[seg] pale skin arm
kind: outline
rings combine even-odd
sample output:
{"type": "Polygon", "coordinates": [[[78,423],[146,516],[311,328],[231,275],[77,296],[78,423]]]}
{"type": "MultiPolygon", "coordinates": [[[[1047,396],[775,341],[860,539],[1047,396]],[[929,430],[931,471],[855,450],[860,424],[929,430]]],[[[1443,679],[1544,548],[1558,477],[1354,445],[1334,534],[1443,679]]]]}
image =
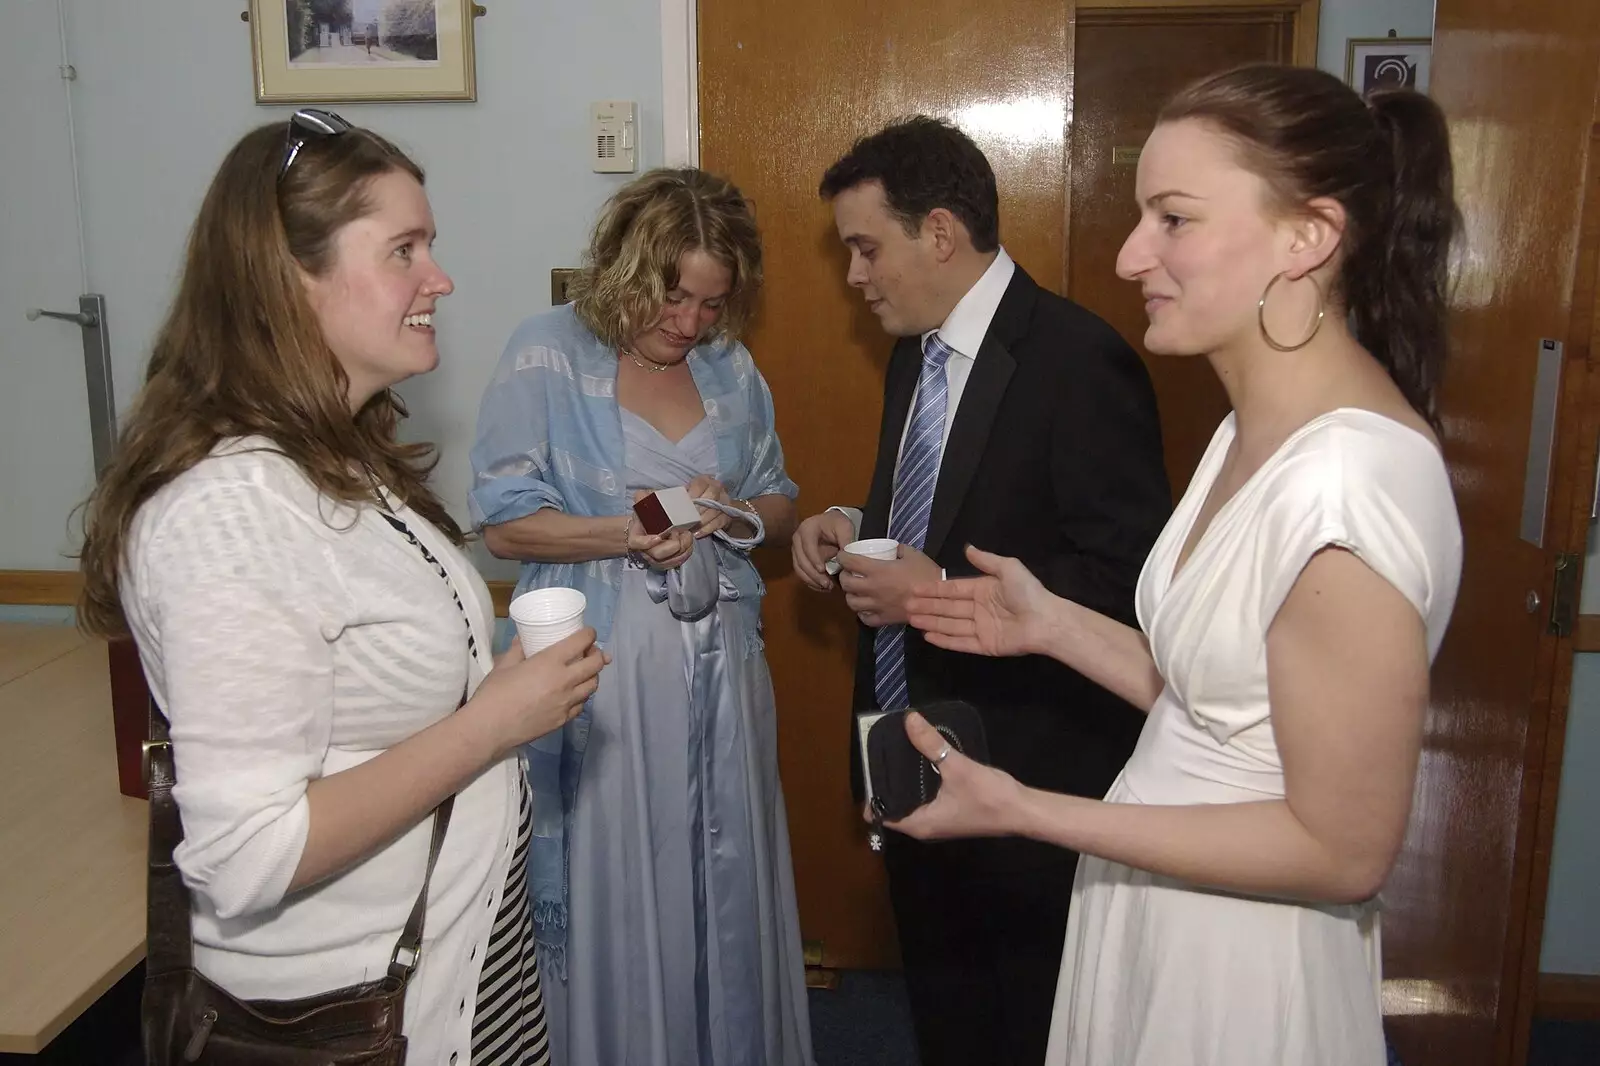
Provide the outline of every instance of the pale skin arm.
{"type": "Polygon", "coordinates": [[[992,656],[1049,655],[1148,714],[1164,687],[1143,632],[1050,593],[1020,562],[968,547],[967,558],[986,576],[919,585],[906,605],[909,624],[923,631],[929,644],[954,651],[992,656]]]}
{"type": "MultiPolygon", "coordinates": [[[[756,497],[747,501],[759,514],[765,529],[764,546],[778,548],[788,547],[798,523],[797,507],[794,501],[780,494],[770,494],[756,497]]],[[[748,529],[735,531],[746,534],[754,530],[748,529]]]]}
{"type": "MultiPolygon", "coordinates": [[[[547,507],[527,516],[483,528],[484,545],[498,558],[555,563],[581,562],[622,556],[631,551],[640,553],[657,569],[671,569],[681,565],[692,553],[694,540],[730,526],[732,535],[749,536],[755,527],[732,519],[720,512],[703,511],[707,518],[698,531],[683,531],[654,536],[644,532],[626,516],[577,517],[547,507]]],[[[782,495],[766,495],[747,501],[760,515],[766,530],[765,545],[787,546],[796,524],[795,503],[782,495]]],[[[719,482],[701,486],[699,480],[689,486],[693,497],[713,498],[729,504],[733,502],[719,482]]]]}
{"type": "Polygon", "coordinates": [[[1060,606],[1056,627],[1040,652],[1057,659],[1145,713],[1149,712],[1165,686],[1153,659],[1148,640],[1143,632],[1071,601],[1058,599],[1060,606]]]}
{"type": "Polygon", "coordinates": [[[577,714],[598,685],[598,675],[609,658],[594,645],[595,631],[587,628],[525,661],[517,641],[499,659],[471,699],[458,711],[364,763],[310,782],[305,793],[310,811],[307,839],[288,890],[292,892],[343,872],[422,820],[432,809],[519,745],[560,727],[577,714]]]}
{"type": "Polygon", "coordinates": [[[626,515],[592,517],[567,514],[551,508],[544,508],[531,515],[484,527],[482,533],[484,544],[498,558],[556,563],[582,562],[626,555],[636,540],[646,537],[635,522],[630,526],[626,515]]]}
{"type": "MultiPolygon", "coordinates": [[[[1428,662],[1425,630],[1416,610],[1391,586],[1347,551],[1324,550],[1307,565],[1270,628],[1266,644],[1274,735],[1284,764],[1285,799],[1238,804],[1159,806],[1109,803],[1027,789],[1006,774],[953,753],[943,763],[943,783],[937,800],[892,827],[921,839],[990,835],[1026,836],[1195,884],[1244,893],[1336,903],[1364,901],[1379,890],[1398,853],[1409,815],[1428,696],[1428,662]]],[[[907,731],[923,754],[936,757],[944,741],[918,719],[911,719],[907,731]]]]}
{"type": "Polygon", "coordinates": [[[671,532],[658,536],[646,533],[626,515],[591,517],[565,514],[552,508],[544,508],[530,515],[486,527],[482,531],[484,545],[498,558],[551,563],[572,563],[623,556],[631,551],[641,553],[653,567],[666,570],[681,565],[692,553],[694,534],[688,531],[671,532]]]}

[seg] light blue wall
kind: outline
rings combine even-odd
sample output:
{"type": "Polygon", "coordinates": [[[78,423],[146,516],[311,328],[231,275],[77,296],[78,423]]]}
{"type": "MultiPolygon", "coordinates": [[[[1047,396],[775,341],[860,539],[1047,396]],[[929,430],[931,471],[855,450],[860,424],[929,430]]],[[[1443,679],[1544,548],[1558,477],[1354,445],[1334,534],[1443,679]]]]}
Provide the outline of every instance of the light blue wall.
{"type": "MultiPolygon", "coordinates": [[[[585,0],[560,4],[515,0],[491,4],[476,28],[478,102],[326,106],[397,141],[423,165],[440,233],[436,252],[458,287],[439,307],[440,369],[401,388],[413,414],[406,433],[441,445],[437,489],[459,518],[466,518],[467,459],[479,396],[508,336],[521,318],[548,306],[550,268],[576,265],[597,207],[629,176],[594,174],[587,160],[588,104],[596,99],[638,102],[641,170],[662,161],[660,0],[585,0]]],[[[291,109],[253,104],[250,30],[239,18],[245,0],[164,0],[160,4],[66,0],[67,41],[78,79],[72,84],[89,283],[108,298],[116,397],[123,409],[136,394],[153,334],[170,301],[187,231],[208,182],[228,147],[253,124],[286,119],[291,109]]],[[[70,565],[49,542],[31,557],[7,559],[12,568],[58,569],[70,565]]],[[[54,455],[40,454],[30,476],[46,482],[54,455]]],[[[27,498],[29,485],[0,485],[0,498],[27,498]]],[[[29,210],[10,190],[0,191],[6,212],[29,210]]],[[[481,557],[489,576],[505,576],[506,567],[481,557]]],[[[7,543],[7,508],[0,508],[0,545],[7,543]]],[[[54,54],[59,41],[41,39],[36,47],[54,54]]],[[[7,373],[7,391],[28,390],[7,373]]],[[[61,477],[78,481],[78,459],[61,477]]]]}
{"type": "Polygon", "coordinates": [[[1318,67],[1344,78],[1348,38],[1386,37],[1392,29],[1397,37],[1428,38],[1432,36],[1433,0],[1323,0],[1321,5],[1318,46],[1318,67]]]}
{"type": "MultiPolygon", "coordinates": [[[[1600,898],[1600,653],[1586,653],[1575,656],[1569,708],[1540,965],[1541,972],[1600,975],[1600,912],[1595,907],[1600,898]]],[[[1600,614],[1600,538],[1591,526],[1580,611],[1600,614]]]]}

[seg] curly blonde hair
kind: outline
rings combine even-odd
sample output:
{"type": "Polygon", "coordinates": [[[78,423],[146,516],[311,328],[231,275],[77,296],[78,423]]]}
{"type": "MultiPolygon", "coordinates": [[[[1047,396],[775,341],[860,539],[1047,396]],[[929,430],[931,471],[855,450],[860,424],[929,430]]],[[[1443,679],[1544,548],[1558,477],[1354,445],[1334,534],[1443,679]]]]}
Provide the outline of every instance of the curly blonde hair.
{"type": "Polygon", "coordinates": [[[656,323],[669,291],[679,283],[679,264],[683,254],[700,249],[725,266],[732,276],[731,288],[712,335],[738,337],[752,318],[762,282],[761,241],[750,204],[730,181],[702,170],[661,168],[649,171],[623,187],[606,204],[595,227],[582,269],[571,281],[568,290],[578,317],[599,339],[614,347],[622,347],[656,323]]]}
{"type": "Polygon", "coordinates": [[[122,429],[116,451],[84,508],[85,538],[79,561],[85,579],[78,605],[79,626],[95,635],[116,636],[127,632],[119,588],[127,537],[138,508],[165,485],[207,457],[224,439],[257,436],[269,439],[327,497],[353,503],[376,501],[375,481],[387,486],[459,545],[462,531],[425,483],[436,459],[431,443],[400,444],[396,428],[407,412],[392,391],[381,391],[351,416],[348,378],[325,340],[301,276],[323,276],[333,265],[335,236],[342,227],[371,213],[371,182],[395,171],[423,180],[423,170],[387,140],[362,129],[307,143],[280,181],[287,129],[279,121],[246,134],[227,155],[211,184],[193,227],[175,300],[155,339],[143,387],[122,429]]]}

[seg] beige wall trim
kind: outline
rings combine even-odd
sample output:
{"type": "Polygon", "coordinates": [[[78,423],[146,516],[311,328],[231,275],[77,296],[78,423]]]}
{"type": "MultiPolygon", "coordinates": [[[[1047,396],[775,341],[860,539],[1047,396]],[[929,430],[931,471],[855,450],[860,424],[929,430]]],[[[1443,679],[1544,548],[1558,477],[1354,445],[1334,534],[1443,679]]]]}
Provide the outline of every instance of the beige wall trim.
{"type": "Polygon", "coordinates": [[[1579,1021],[1600,1021],[1600,975],[1541,973],[1538,977],[1535,1005],[1535,1015],[1540,1018],[1579,1021]]]}
{"type": "MultiPolygon", "coordinates": [[[[79,571],[0,570],[0,605],[57,606],[72,606],[76,604],[81,584],[79,571]]],[[[492,581],[488,584],[497,617],[506,617],[515,583],[508,581],[492,581]]]]}
{"type": "Polygon", "coordinates": [[[81,575],[75,570],[0,570],[0,605],[71,606],[76,604],[81,583],[81,575]]]}

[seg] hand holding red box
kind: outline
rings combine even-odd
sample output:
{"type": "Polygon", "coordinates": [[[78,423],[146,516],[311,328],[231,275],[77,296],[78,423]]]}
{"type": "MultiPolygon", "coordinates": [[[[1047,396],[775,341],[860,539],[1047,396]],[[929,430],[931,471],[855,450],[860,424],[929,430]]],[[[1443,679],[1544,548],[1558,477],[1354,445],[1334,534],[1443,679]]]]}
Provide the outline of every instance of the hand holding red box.
{"type": "Polygon", "coordinates": [[[683,485],[657,490],[642,497],[634,503],[634,510],[642,529],[647,533],[658,535],[677,530],[697,528],[701,521],[699,511],[683,485]]]}

